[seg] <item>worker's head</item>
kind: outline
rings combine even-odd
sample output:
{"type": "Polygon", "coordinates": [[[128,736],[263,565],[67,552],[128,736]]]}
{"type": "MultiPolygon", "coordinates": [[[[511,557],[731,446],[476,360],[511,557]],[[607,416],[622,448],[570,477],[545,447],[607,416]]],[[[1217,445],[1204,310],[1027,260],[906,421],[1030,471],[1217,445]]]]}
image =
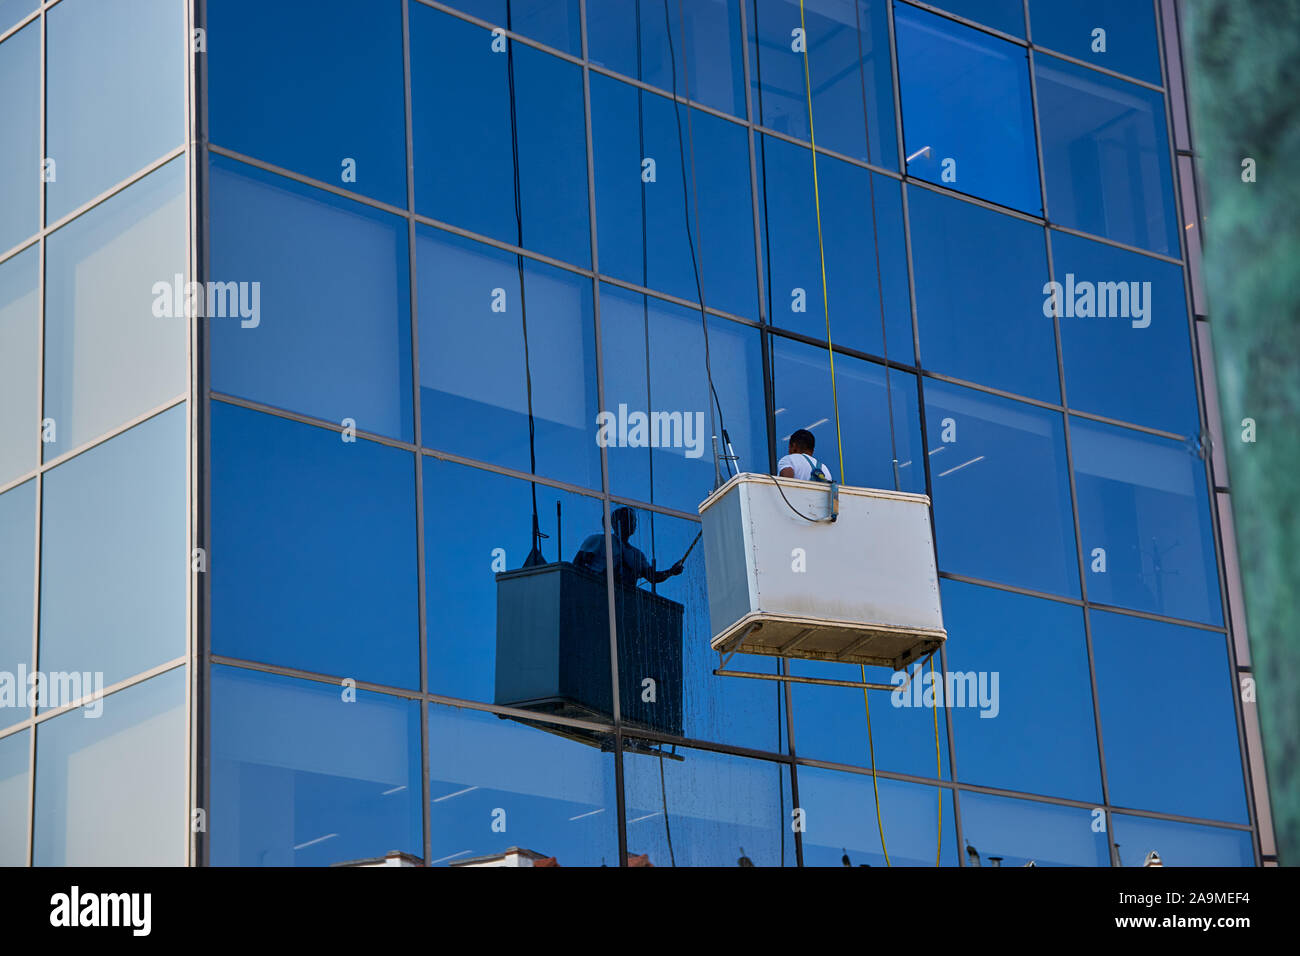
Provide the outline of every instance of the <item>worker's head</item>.
{"type": "Polygon", "coordinates": [[[815,447],[815,437],[811,432],[805,429],[798,429],[790,435],[788,449],[790,454],[813,454],[815,447]]]}
{"type": "Polygon", "coordinates": [[[619,539],[625,541],[635,533],[637,525],[635,510],[627,507],[618,507],[612,512],[613,532],[619,539]]]}

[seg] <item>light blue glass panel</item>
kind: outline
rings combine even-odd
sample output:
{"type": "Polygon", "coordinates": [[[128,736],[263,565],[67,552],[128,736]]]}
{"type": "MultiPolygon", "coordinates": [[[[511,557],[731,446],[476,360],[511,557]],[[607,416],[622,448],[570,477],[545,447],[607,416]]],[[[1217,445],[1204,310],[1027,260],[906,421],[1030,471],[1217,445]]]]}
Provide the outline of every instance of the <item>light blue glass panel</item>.
{"type": "Polygon", "coordinates": [[[966,791],[961,794],[961,813],[967,866],[993,867],[1022,867],[1032,861],[1037,866],[1105,867],[1110,865],[1106,833],[1095,828],[1097,818],[1092,810],[995,796],[966,791]]]}
{"type": "Polygon", "coordinates": [[[1250,831],[1233,830],[1122,814],[1111,814],[1116,847],[1122,866],[1137,867],[1143,865],[1149,853],[1155,851],[1164,866],[1185,867],[1248,867],[1256,865],[1250,831]]]}
{"type": "Polygon", "coordinates": [[[38,456],[40,391],[38,386],[39,356],[39,304],[38,297],[39,249],[35,245],[0,265],[0,409],[5,409],[0,418],[0,485],[36,468],[38,456]]]}
{"type": "Polygon", "coordinates": [[[27,696],[28,684],[21,674],[31,669],[35,564],[36,482],[29,481],[0,495],[0,730],[24,719],[30,715],[27,696]]]}
{"type": "Polygon", "coordinates": [[[40,6],[40,0],[0,0],[0,32],[4,31],[22,19],[40,6]]]}
{"type": "Polygon", "coordinates": [[[29,795],[30,730],[25,730],[0,740],[0,867],[26,866],[27,862],[27,843],[29,795]]]}
{"type": "MultiPolygon", "coordinates": [[[[4,135],[0,140],[0,253],[30,236],[39,229],[40,151],[40,77],[41,35],[39,23],[32,23],[0,44],[0,115],[3,119],[4,135]]],[[[4,3],[0,3],[0,33],[6,28],[4,3]]]]}

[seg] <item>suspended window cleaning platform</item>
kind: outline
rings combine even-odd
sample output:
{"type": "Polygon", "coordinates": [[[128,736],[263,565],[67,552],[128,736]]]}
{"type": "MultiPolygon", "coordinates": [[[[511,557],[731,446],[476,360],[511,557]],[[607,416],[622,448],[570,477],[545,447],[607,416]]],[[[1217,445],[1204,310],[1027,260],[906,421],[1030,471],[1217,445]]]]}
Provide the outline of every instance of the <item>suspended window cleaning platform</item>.
{"type": "Polygon", "coordinates": [[[743,473],[734,476],[700,504],[713,649],[724,654],[736,652],[902,669],[938,649],[945,639],[927,496],[743,473]]]}

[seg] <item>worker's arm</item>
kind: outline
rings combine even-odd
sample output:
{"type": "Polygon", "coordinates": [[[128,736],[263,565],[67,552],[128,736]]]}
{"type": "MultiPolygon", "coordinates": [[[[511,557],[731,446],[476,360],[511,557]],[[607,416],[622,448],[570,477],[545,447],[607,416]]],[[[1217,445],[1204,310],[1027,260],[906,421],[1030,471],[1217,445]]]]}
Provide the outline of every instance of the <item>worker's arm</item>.
{"type": "Polygon", "coordinates": [[[644,577],[652,583],[656,584],[661,583],[671,577],[679,575],[683,572],[683,566],[680,560],[669,568],[663,571],[657,571],[652,567],[644,572],[644,577]]]}
{"type": "Polygon", "coordinates": [[[794,478],[794,469],[788,466],[780,470],[779,475],[781,477],[794,478]]]}

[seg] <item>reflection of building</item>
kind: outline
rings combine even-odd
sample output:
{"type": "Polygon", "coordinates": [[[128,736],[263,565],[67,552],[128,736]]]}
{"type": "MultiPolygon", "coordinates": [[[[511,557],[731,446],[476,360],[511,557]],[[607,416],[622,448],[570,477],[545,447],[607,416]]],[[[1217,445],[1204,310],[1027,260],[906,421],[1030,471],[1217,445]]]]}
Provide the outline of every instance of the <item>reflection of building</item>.
{"type": "Polygon", "coordinates": [[[548,857],[530,850],[517,847],[511,847],[502,853],[455,861],[449,864],[452,868],[513,867],[558,867],[559,864],[554,857],[548,857]]]}

